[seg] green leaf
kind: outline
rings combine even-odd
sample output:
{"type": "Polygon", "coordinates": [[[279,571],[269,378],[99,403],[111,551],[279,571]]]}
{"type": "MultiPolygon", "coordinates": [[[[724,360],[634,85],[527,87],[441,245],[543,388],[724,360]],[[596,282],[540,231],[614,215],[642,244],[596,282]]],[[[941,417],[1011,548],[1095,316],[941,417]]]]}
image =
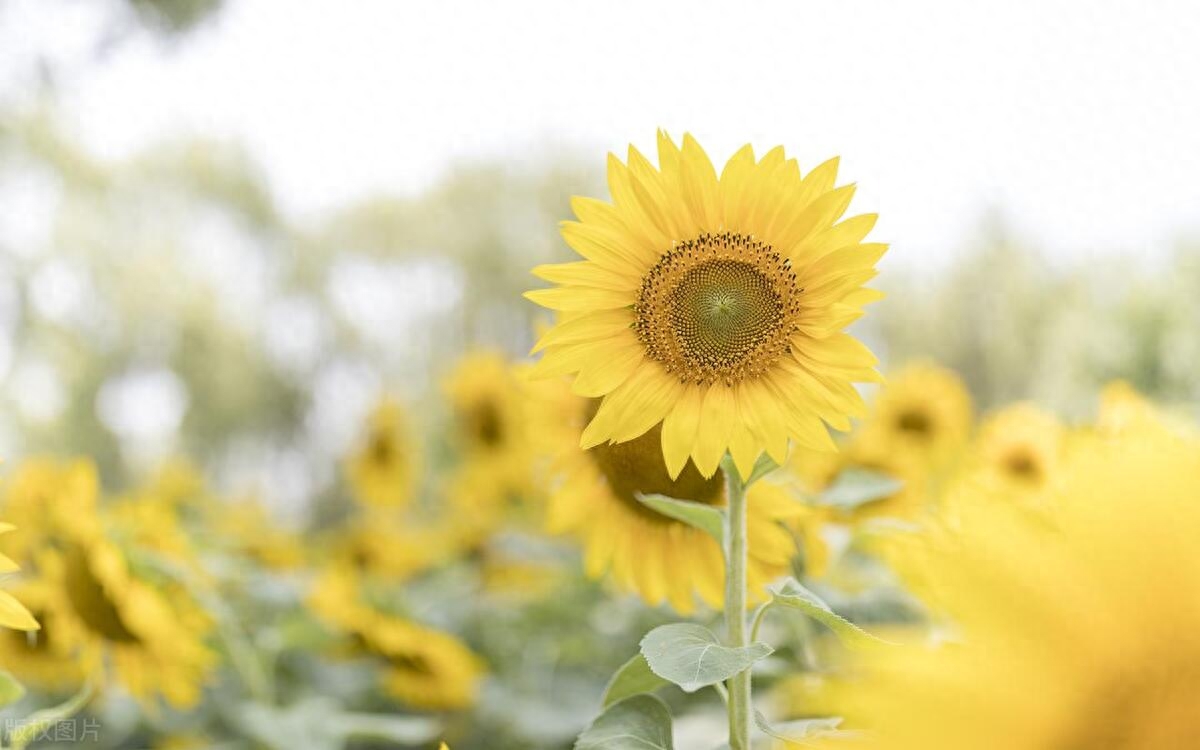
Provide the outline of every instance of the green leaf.
{"type": "Polygon", "coordinates": [[[768,454],[762,453],[758,459],[749,477],[745,479],[744,486],[748,487],[757,481],[780,467],[768,454]]]}
{"type": "Polygon", "coordinates": [[[817,595],[792,578],[788,578],[767,589],[772,593],[772,603],[799,610],[809,617],[823,624],[836,634],[846,647],[854,649],[864,649],[882,645],[895,645],[890,642],[869,634],[850,621],[833,612],[832,608],[817,595]]]}
{"type": "Polygon", "coordinates": [[[0,707],[8,706],[18,701],[25,695],[26,691],[23,685],[12,675],[6,671],[0,670],[0,707]]]}
{"type": "Polygon", "coordinates": [[[31,742],[43,734],[46,730],[59,722],[71,718],[86,706],[93,696],[93,687],[88,682],[75,695],[59,705],[38,711],[19,721],[17,728],[12,731],[9,738],[9,747],[13,750],[23,750],[31,742]]]}
{"type": "Polygon", "coordinates": [[[772,653],[773,649],[765,643],[757,643],[744,647],[730,647],[722,645],[714,634],[703,626],[685,623],[660,626],[650,631],[641,641],[641,651],[653,672],[689,692],[723,681],[751,667],[754,662],[772,653]]]}
{"type": "Polygon", "coordinates": [[[639,652],[616,671],[606,688],[603,699],[603,707],[607,708],[617,702],[637,694],[649,693],[670,682],[655,674],[650,668],[644,656],[639,652]]]}
{"type": "Polygon", "coordinates": [[[797,742],[836,732],[843,720],[841,717],[816,718],[782,722],[772,725],[768,722],[761,712],[754,710],[755,722],[761,731],[775,738],[788,742],[797,742]]]}
{"type": "Polygon", "coordinates": [[[605,710],[578,738],[573,750],[673,750],[672,727],[670,712],[661,700],[651,695],[642,694],[634,696],[616,703],[605,710]]]}
{"type": "Polygon", "coordinates": [[[724,527],[724,513],[718,508],[690,501],[676,499],[656,494],[638,494],[637,499],[644,505],[662,514],[690,525],[710,535],[719,543],[723,543],[724,527]]]}
{"type": "Polygon", "coordinates": [[[842,471],[830,486],[815,499],[817,504],[845,510],[851,510],[868,503],[890,497],[905,487],[903,482],[884,474],[862,469],[855,468],[842,471]]]}

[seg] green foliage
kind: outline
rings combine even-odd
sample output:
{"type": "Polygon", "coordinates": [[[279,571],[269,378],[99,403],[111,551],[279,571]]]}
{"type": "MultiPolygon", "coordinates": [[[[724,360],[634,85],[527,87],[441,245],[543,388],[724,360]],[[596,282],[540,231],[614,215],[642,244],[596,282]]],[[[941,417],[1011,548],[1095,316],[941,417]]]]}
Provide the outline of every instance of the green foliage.
{"type": "Polygon", "coordinates": [[[782,741],[789,742],[801,742],[834,733],[843,721],[840,717],[816,718],[787,721],[773,724],[767,721],[761,712],[755,711],[754,716],[755,722],[760,731],[782,741]]]}
{"type": "Polygon", "coordinates": [[[579,737],[574,746],[575,750],[673,750],[671,715],[665,704],[656,697],[648,695],[637,695],[614,704],[606,709],[579,737]]]}
{"type": "Polygon", "coordinates": [[[736,648],[723,645],[711,631],[701,625],[689,623],[677,623],[658,627],[648,633],[642,640],[641,651],[652,671],[659,676],[677,685],[686,692],[693,692],[707,686],[722,682],[751,667],[757,661],[771,654],[774,650],[764,642],[736,648]]]}
{"type": "Polygon", "coordinates": [[[851,468],[840,472],[832,484],[815,498],[814,503],[844,510],[850,510],[874,501],[889,497],[903,489],[903,482],[881,473],[859,468],[851,468]]]}
{"type": "Polygon", "coordinates": [[[819,622],[827,627],[848,647],[854,649],[866,649],[890,643],[865,631],[834,612],[831,607],[818,596],[791,577],[768,588],[772,595],[772,604],[798,610],[810,618],[819,622]]]}
{"type": "Polygon", "coordinates": [[[719,543],[723,543],[725,517],[722,510],[705,504],[672,498],[656,494],[638,495],[636,496],[639,502],[666,516],[683,522],[708,534],[719,543]]]}
{"type": "Polygon", "coordinates": [[[655,674],[642,654],[638,653],[618,669],[607,686],[603,698],[603,707],[607,708],[613,704],[631,696],[651,692],[669,683],[669,681],[655,674]]]}
{"type": "Polygon", "coordinates": [[[26,693],[24,686],[12,675],[6,671],[0,670],[0,708],[7,706],[20,700],[26,693]]]}

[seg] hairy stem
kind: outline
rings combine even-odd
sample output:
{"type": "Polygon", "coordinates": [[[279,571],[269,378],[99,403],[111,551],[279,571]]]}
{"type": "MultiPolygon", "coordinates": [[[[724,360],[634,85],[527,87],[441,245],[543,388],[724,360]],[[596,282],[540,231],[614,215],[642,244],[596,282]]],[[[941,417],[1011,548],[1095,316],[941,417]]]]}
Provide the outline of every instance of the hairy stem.
{"type": "MultiPolygon", "coordinates": [[[[726,590],[725,595],[725,612],[727,639],[731,647],[744,647],[749,645],[746,615],[747,581],[747,520],[745,485],[732,462],[727,460],[724,467],[728,502],[725,535],[726,590]]],[[[729,743],[732,750],[750,750],[751,704],[751,670],[747,669],[729,679],[729,743]]]]}

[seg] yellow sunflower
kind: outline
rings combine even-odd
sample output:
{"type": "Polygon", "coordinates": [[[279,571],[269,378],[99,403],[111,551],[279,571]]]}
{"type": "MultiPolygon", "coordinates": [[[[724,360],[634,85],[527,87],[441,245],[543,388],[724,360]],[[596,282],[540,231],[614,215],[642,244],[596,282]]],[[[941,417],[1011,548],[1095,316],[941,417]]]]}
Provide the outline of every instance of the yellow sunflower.
{"type": "Polygon", "coordinates": [[[926,362],[915,362],[889,376],[887,385],[883,387],[872,405],[870,416],[855,436],[852,451],[869,457],[890,456],[885,461],[892,468],[901,463],[930,468],[943,466],[965,447],[972,425],[971,399],[961,379],[951,370],[926,362]]]}
{"type": "Polygon", "coordinates": [[[271,516],[270,510],[252,497],[230,499],[212,498],[205,508],[205,524],[215,536],[220,546],[234,554],[243,556],[270,570],[279,571],[289,571],[303,568],[307,558],[307,548],[300,534],[283,526],[271,516]]]}
{"type": "Polygon", "coordinates": [[[544,353],[535,372],[550,377],[574,373],[575,393],[604,400],[581,437],[582,448],[633,440],[661,423],[660,441],[670,477],[680,477],[690,457],[702,478],[712,477],[727,449],[745,476],[764,448],[779,465],[785,461],[789,439],[807,447],[834,449],[824,423],[844,431],[865,408],[852,382],[878,380],[875,356],[843,331],[879,293],[863,288],[887,246],[862,242],[877,218],[867,214],[840,221],[849,205],[855,186],[835,187],[838,160],[827,161],[805,175],[779,146],[757,160],[749,145],[736,152],[719,175],[697,142],[685,134],[681,149],[663,132],[658,133],[658,168],[631,146],[627,163],[609,157],[608,174],[612,203],[583,198],[572,200],[577,221],[563,223],[563,237],[584,260],[535,268],[534,274],[559,286],[526,293],[528,299],[563,314],[534,348],[544,353]]]}
{"type": "Polygon", "coordinates": [[[365,504],[380,507],[402,507],[410,501],[416,478],[418,463],[416,447],[399,404],[391,399],[383,399],[369,416],[366,432],[359,448],[346,462],[346,469],[355,497],[365,504]]]}
{"type": "Polygon", "coordinates": [[[451,635],[385,612],[365,602],[353,572],[332,567],[320,576],[309,597],[309,607],[323,621],[352,639],[351,655],[376,659],[381,665],[380,683],[385,692],[403,703],[417,708],[433,710],[457,710],[470,707],[474,703],[484,670],[481,660],[463,643],[451,635]]]}
{"type": "Polygon", "coordinates": [[[394,583],[405,581],[450,559],[460,551],[460,534],[456,525],[436,520],[397,518],[391,514],[367,513],[353,518],[332,532],[326,545],[330,552],[333,564],[356,571],[359,575],[390,580],[394,583]]]}
{"type": "Polygon", "coordinates": [[[978,441],[978,458],[986,478],[1010,484],[1015,489],[1035,492],[1046,488],[1056,476],[1064,459],[1064,452],[1067,435],[1062,423],[1054,416],[1029,403],[1019,403],[1004,408],[987,418],[981,426],[978,441]]]}
{"type": "MultiPolygon", "coordinates": [[[[564,381],[546,381],[540,389],[545,394],[542,406],[534,412],[536,429],[552,456],[547,518],[548,531],[573,535],[583,542],[585,571],[595,579],[610,571],[619,588],[639,594],[648,604],[657,605],[666,600],[680,613],[691,613],[695,607],[695,595],[712,608],[721,607],[724,597],[724,568],[721,546],[705,533],[646,507],[635,498],[637,494],[656,494],[723,507],[726,501],[724,478],[719,474],[706,478],[689,461],[674,479],[669,475],[660,448],[659,425],[630,442],[600,444],[584,451],[578,447],[578,437],[597,405],[595,400],[571,395],[564,381]]],[[[749,585],[753,600],[772,579],[785,573],[796,551],[795,539],[785,526],[806,516],[806,508],[783,487],[761,480],[748,489],[749,585]]]]}
{"type": "Polygon", "coordinates": [[[522,417],[521,393],[510,363],[501,353],[483,350],[470,353],[460,359],[442,385],[453,412],[452,439],[466,459],[488,463],[507,480],[506,471],[516,471],[515,480],[525,479],[520,471],[521,464],[528,460],[528,442],[525,421],[522,417]]]}
{"type": "Polygon", "coordinates": [[[1045,504],[996,502],[991,494],[961,505],[953,520],[914,537],[896,560],[898,569],[943,625],[933,645],[880,652],[860,665],[866,676],[837,690],[838,709],[873,732],[870,747],[885,750],[1091,750],[1183,750],[1198,747],[1200,725],[1200,565],[1194,542],[1200,531],[1200,442],[1140,433],[1126,438],[1099,435],[1077,445],[1045,504]]]}
{"type": "Polygon", "coordinates": [[[35,552],[52,545],[75,530],[95,523],[99,505],[99,481],[95,465],[87,460],[63,460],[47,458],[31,458],[22,462],[5,483],[0,515],[18,528],[6,542],[6,552],[23,566],[31,561],[35,552]]]}
{"type": "Polygon", "coordinates": [[[47,586],[46,611],[66,647],[76,650],[75,657],[86,675],[105,677],[109,673],[135,697],[146,702],[159,695],[174,707],[186,708],[195,704],[216,660],[203,642],[201,629],[207,624],[207,618],[175,585],[146,582],[133,575],[124,553],[95,527],[90,531],[75,531],[58,548],[42,550],[38,555],[37,569],[47,586]]]}

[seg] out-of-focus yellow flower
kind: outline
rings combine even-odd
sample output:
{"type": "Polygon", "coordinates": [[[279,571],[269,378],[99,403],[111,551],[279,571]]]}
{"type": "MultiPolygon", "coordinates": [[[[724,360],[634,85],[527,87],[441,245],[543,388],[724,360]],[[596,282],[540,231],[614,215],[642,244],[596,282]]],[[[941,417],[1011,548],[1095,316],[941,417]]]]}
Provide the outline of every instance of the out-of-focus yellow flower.
{"type": "Polygon", "coordinates": [[[536,373],[552,378],[574,373],[575,393],[604,399],[581,436],[583,448],[636,439],[656,425],[669,477],[680,477],[690,458],[702,478],[711,478],[728,449],[741,473],[747,476],[763,450],[782,465],[791,440],[812,448],[834,449],[824,423],[848,430],[848,417],[864,414],[864,405],[852,383],[877,380],[874,355],[842,329],[863,314],[862,306],[882,296],[864,288],[887,245],[862,242],[876,221],[872,214],[842,220],[855,186],[835,187],[839,160],[831,159],[802,176],[799,166],[779,146],[757,160],[749,144],[738,151],[718,174],[697,141],[685,134],[681,148],[660,131],[657,168],[631,146],[627,165],[610,155],[608,173],[613,203],[575,197],[572,204],[579,220],[563,224],[563,237],[584,260],[535,268],[533,274],[558,286],[526,293],[527,298],[549,309],[569,313],[541,338],[536,349],[545,351],[536,373]]]}
{"type": "Polygon", "coordinates": [[[407,505],[411,499],[419,463],[416,444],[411,435],[399,404],[390,398],[379,403],[369,417],[365,436],[358,450],[346,460],[346,469],[355,497],[368,506],[396,508],[407,505]]]}
{"type": "Polygon", "coordinates": [[[1079,440],[1046,501],[1036,506],[1008,501],[995,487],[974,501],[965,497],[951,515],[893,548],[895,566],[912,589],[925,600],[939,625],[936,645],[884,651],[861,663],[865,677],[836,689],[839,710],[873,734],[869,747],[890,750],[1060,750],[1064,748],[1147,748],[1177,750],[1195,747],[1200,733],[1200,600],[1192,594],[1200,587],[1200,563],[1194,551],[1200,528],[1200,443],[1165,432],[1139,431],[1120,438],[1099,433],[1079,440]]]}
{"type": "Polygon", "coordinates": [[[970,396],[958,375],[951,370],[926,362],[917,362],[908,365],[889,377],[872,405],[870,416],[854,438],[858,450],[868,455],[888,454],[898,456],[894,461],[933,467],[940,466],[963,450],[970,432],[972,420],[970,396]]]}
{"type": "Polygon", "coordinates": [[[88,460],[63,460],[47,458],[31,458],[21,463],[6,483],[0,515],[18,528],[6,542],[6,552],[22,566],[26,565],[37,551],[52,545],[75,531],[95,524],[99,505],[99,481],[94,464],[88,460]]]}
{"type": "MultiPolygon", "coordinates": [[[[694,611],[696,594],[709,606],[720,607],[724,596],[723,558],[719,544],[705,533],[642,505],[635,494],[656,494],[718,506],[725,505],[724,478],[720,473],[706,479],[690,462],[673,480],[669,475],[661,453],[657,426],[635,440],[580,449],[577,440],[597,402],[569,394],[564,381],[544,381],[545,403],[535,414],[535,428],[554,449],[547,526],[552,533],[571,533],[583,542],[585,570],[590,577],[599,578],[609,571],[620,588],[638,593],[647,603],[657,605],[666,600],[681,614],[694,611]]],[[[793,536],[782,524],[797,521],[806,511],[784,488],[761,480],[748,489],[749,585],[752,600],[773,579],[785,572],[796,550],[793,536]]]]}
{"type": "Polygon", "coordinates": [[[988,417],[982,424],[978,440],[978,461],[986,479],[1003,483],[1018,491],[1038,492],[1046,488],[1057,476],[1065,457],[1066,430],[1057,418],[1029,403],[1018,403],[1005,408],[988,417]]]}
{"type": "Polygon", "coordinates": [[[308,557],[305,543],[299,534],[283,526],[271,517],[269,510],[252,497],[229,499],[213,498],[205,509],[205,524],[215,536],[214,546],[244,557],[270,570],[287,571],[299,569],[304,565],[308,557]]]}
{"type": "Polygon", "coordinates": [[[385,692],[403,703],[417,708],[435,710],[455,710],[467,708],[474,703],[484,669],[481,661],[465,644],[450,635],[383,611],[367,603],[360,592],[356,576],[346,569],[332,568],[319,577],[308,599],[310,608],[322,621],[351,638],[351,656],[374,658],[381,663],[380,683],[385,692]]]}
{"type": "Polygon", "coordinates": [[[111,665],[113,676],[136,698],[147,701],[158,695],[177,708],[194,705],[216,659],[204,644],[201,629],[207,620],[177,585],[162,582],[152,583],[135,577],[123,552],[95,527],[90,530],[76,530],[57,547],[39,551],[36,566],[47,587],[46,609],[57,634],[61,633],[64,643],[78,652],[76,657],[86,675],[106,676],[111,665]]]}
{"type": "Polygon", "coordinates": [[[525,411],[524,392],[519,386],[511,364],[499,352],[477,351],[463,357],[444,381],[443,387],[452,409],[451,439],[460,452],[460,476],[450,494],[451,499],[470,502],[467,508],[489,512],[484,506],[505,504],[514,500],[527,500],[531,489],[531,448],[525,411]]]}
{"type": "Polygon", "coordinates": [[[334,564],[355,571],[361,576],[376,577],[394,582],[401,582],[455,557],[461,549],[459,533],[454,524],[447,520],[398,517],[388,514],[369,512],[349,520],[346,524],[332,532],[327,541],[334,564]]]}

